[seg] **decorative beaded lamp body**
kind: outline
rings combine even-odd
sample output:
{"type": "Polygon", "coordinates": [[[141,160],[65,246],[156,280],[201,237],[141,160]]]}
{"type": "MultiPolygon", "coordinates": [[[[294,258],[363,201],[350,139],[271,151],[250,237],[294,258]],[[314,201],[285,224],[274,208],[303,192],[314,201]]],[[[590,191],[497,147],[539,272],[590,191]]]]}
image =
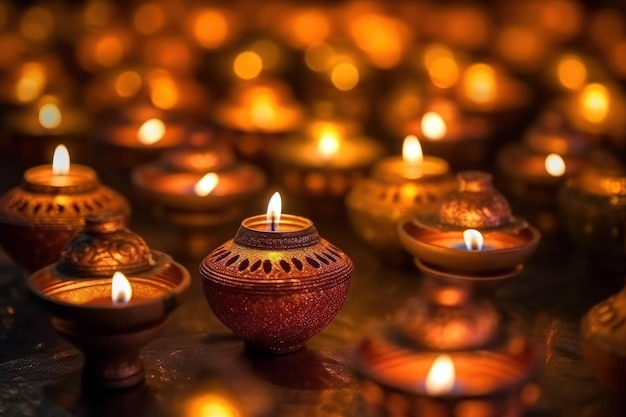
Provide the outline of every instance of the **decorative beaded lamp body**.
{"type": "Polygon", "coordinates": [[[118,193],[100,183],[94,171],[86,167],[75,166],[71,168],[85,175],[79,182],[61,187],[40,184],[37,179],[45,174],[41,166],[26,171],[21,185],[13,188],[0,197],[0,241],[3,247],[16,262],[27,270],[31,272],[57,261],[63,249],[83,227],[86,216],[102,213],[117,213],[126,218],[130,215],[130,207],[127,201],[118,193]]]}
{"type": "Polygon", "coordinates": [[[300,349],[308,339],[323,329],[337,314],[347,295],[352,271],[352,262],[342,251],[320,237],[311,221],[301,217],[286,215],[280,219],[281,231],[265,231],[265,215],[245,219],[235,237],[209,254],[201,263],[200,268],[205,296],[215,315],[232,331],[253,348],[273,353],[284,353],[300,349]]]}

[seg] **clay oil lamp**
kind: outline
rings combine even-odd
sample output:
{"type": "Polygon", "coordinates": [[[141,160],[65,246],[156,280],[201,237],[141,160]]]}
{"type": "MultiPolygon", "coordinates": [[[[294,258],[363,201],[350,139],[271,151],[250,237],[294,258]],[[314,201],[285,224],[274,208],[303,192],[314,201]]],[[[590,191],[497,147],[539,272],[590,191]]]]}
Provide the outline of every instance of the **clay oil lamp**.
{"type": "Polygon", "coordinates": [[[183,125],[155,107],[147,105],[133,105],[121,115],[106,125],[97,137],[98,142],[103,153],[102,159],[106,161],[106,165],[128,170],[139,163],[146,162],[156,159],[165,151],[184,144],[187,133],[183,125]]]}
{"type": "Polygon", "coordinates": [[[159,161],[136,167],[132,173],[132,180],[135,186],[145,194],[151,202],[156,203],[156,214],[176,226],[182,234],[186,253],[194,258],[203,256],[218,245],[222,241],[214,241],[218,231],[239,221],[249,214],[254,202],[266,187],[266,176],[262,171],[251,165],[237,161],[229,148],[220,143],[199,146],[189,146],[166,152],[159,161]]]}
{"type": "Polygon", "coordinates": [[[216,124],[222,129],[222,135],[225,140],[232,143],[238,153],[247,159],[265,162],[276,148],[277,144],[289,134],[300,129],[303,119],[303,109],[293,98],[287,86],[275,80],[264,80],[238,84],[224,102],[217,104],[213,112],[216,124]]]}
{"type": "Polygon", "coordinates": [[[626,317],[626,289],[623,289],[616,294],[592,307],[582,319],[580,328],[584,356],[591,372],[601,383],[606,389],[620,396],[626,386],[626,353],[624,347],[624,341],[626,336],[623,324],[626,317]]]}
{"type": "Polygon", "coordinates": [[[446,161],[438,158],[423,156],[419,140],[413,136],[408,136],[404,142],[402,156],[392,157],[381,160],[374,168],[371,176],[356,183],[346,200],[350,222],[354,231],[366,242],[381,253],[389,261],[402,260],[404,252],[398,236],[397,227],[401,221],[412,218],[419,213],[433,214],[441,201],[458,187],[446,161]]]}
{"type": "Polygon", "coordinates": [[[415,258],[416,264],[426,275],[443,276],[453,280],[470,281],[486,288],[494,288],[515,276],[521,271],[524,261],[535,251],[540,239],[540,232],[524,220],[514,217],[507,202],[501,194],[494,189],[489,174],[478,171],[466,171],[458,174],[460,183],[458,192],[450,195],[442,201],[434,216],[422,216],[402,223],[399,228],[400,241],[415,258]]]}
{"type": "Polygon", "coordinates": [[[30,166],[42,163],[48,158],[58,143],[63,142],[72,149],[76,159],[83,160],[91,153],[91,143],[86,136],[90,125],[90,121],[86,114],[79,109],[72,107],[58,97],[50,95],[45,95],[31,105],[10,116],[6,121],[8,130],[13,138],[19,157],[30,166]]]}
{"type": "Polygon", "coordinates": [[[566,230],[572,241],[590,256],[592,268],[623,272],[626,268],[626,260],[624,253],[626,214],[626,171],[621,167],[607,164],[602,167],[590,164],[578,176],[571,179],[560,189],[559,204],[566,230]]]}
{"type": "Polygon", "coordinates": [[[360,341],[353,354],[355,370],[361,381],[361,391],[367,406],[381,414],[407,417],[430,416],[460,417],[481,416],[487,417],[520,416],[538,400],[539,388],[533,381],[541,360],[538,350],[529,338],[516,327],[501,322],[498,314],[490,303],[472,296],[471,285],[450,284],[444,280],[430,279],[425,282],[424,298],[413,300],[401,310],[394,321],[375,328],[360,341]]]}
{"type": "Polygon", "coordinates": [[[349,191],[355,182],[364,176],[382,153],[382,148],[378,143],[362,135],[355,124],[345,121],[321,119],[311,123],[302,135],[292,137],[280,143],[273,154],[277,178],[286,191],[292,195],[309,199],[322,199],[330,203],[335,199],[343,208],[343,198],[349,191]]]}
{"type": "Polygon", "coordinates": [[[67,244],[83,227],[85,219],[88,215],[108,212],[129,216],[130,206],[122,196],[100,183],[97,174],[89,167],[70,163],[68,150],[61,144],[55,152],[52,165],[43,165],[28,169],[24,174],[20,185],[13,188],[0,197],[0,238],[4,249],[19,265],[29,271],[33,271],[56,261],[67,244]]]}
{"type": "Polygon", "coordinates": [[[57,331],[80,349],[85,357],[82,374],[84,383],[100,388],[115,389],[127,388],[139,384],[145,379],[142,363],[138,356],[140,349],[163,330],[170,314],[180,303],[190,284],[190,275],[186,269],[173,261],[169,255],[151,250],[140,237],[126,229],[122,216],[101,215],[87,218],[84,231],[71,241],[57,262],[37,271],[29,277],[28,284],[31,291],[52,316],[52,325],[57,331]]]}
{"type": "Polygon", "coordinates": [[[413,134],[422,139],[422,146],[425,153],[445,159],[454,169],[463,169],[474,168],[483,162],[487,149],[488,141],[491,131],[488,121],[484,117],[467,115],[453,101],[441,97],[432,99],[423,105],[423,112],[419,118],[410,120],[402,126],[403,135],[413,134]]]}
{"type": "Polygon", "coordinates": [[[527,133],[523,143],[514,143],[504,147],[499,154],[497,162],[500,171],[504,173],[504,179],[507,183],[507,189],[516,201],[516,206],[522,206],[545,234],[552,234],[558,229],[555,215],[558,190],[568,179],[578,174],[584,166],[584,157],[588,150],[588,143],[584,136],[568,128],[560,116],[553,114],[548,114],[542,120],[527,133]]]}
{"type": "Polygon", "coordinates": [[[244,220],[234,238],[211,252],[200,264],[200,269],[205,297],[214,314],[236,335],[240,337],[250,348],[269,353],[287,353],[300,349],[308,339],[322,330],[337,314],[347,295],[353,268],[351,260],[339,249],[320,237],[311,220],[296,215],[280,215],[280,196],[277,192],[270,202],[267,215],[257,215],[244,220]]]}

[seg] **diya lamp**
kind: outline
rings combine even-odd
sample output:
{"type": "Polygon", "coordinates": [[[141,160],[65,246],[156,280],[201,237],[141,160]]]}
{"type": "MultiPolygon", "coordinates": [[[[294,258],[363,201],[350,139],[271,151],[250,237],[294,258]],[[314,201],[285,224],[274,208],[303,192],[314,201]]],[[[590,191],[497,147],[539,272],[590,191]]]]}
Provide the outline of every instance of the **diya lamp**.
{"type": "Polygon", "coordinates": [[[489,141],[491,130],[488,120],[479,116],[465,114],[453,101],[441,97],[432,99],[423,105],[423,112],[420,117],[407,121],[401,128],[403,135],[413,134],[423,139],[421,143],[425,153],[445,159],[455,169],[465,169],[475,167],[483,163],[489,141]]]}
{"type": "Polygon", "coordinates": [[[484,283],[486,287],[497,285],[517,275],[521,270],[523,262],[535,251],[540,239],[540,232],[524,220],[513,216],[509,205],[505,198],[493,187],[491,175],[480,171],[465,171],[458,174],[459,190],[442,200],[434,215],[417,217],[399,225],[399,234],[402,244],[415,258],[416,264],[427,276],[442,277],[454,281],[467,281],[476,284],[484,283]]]}
{"type": "Polygon", "coordinates": [[[547,113],[540,122],[529,130],[526,135],[523,143],[515,143],[505,146],[498,155],[497,163],[500,170],[504,175],[511,194],[535,221],[544,233],[553,234],[558,230],[558,225],[556,213],[556,198],[559,189],[569,178],[578,174],[585,164],[584,157],[589,145],[585,136],[572,130],[559,114],[547,113]]]}
{"type": "Polygon", "coordinates": [[[518,328],[501,322],[498,314],[490,303],[474,298],[468,286],[443,284],[435,280],[425,284],[425,294],[422,299],[413,300],[399,312],[395,320],[370,331],[358,344],[353,353],[353,363],[360,382],[362,396],[374,415],[412,417],[429,415],[451,417],[481,416],[485,417],[520,416],[537,401],[540,391],[533,381],[542,358],[533,342],[518,328]]]}
{"type": "Polygon", "coordinates": [[[374,163],[383,152],[381,146],[373,140],[362,135],[357,125],[348,121],[319,119],[309,124],[302,135],[294,136],[285,140],[278,145],[273,155],[276,176],[279,182],[289,194],[312,200],[324,200],[324,209],[333,206],[343,206],[343,199],[357,181],[364,177],[374,163]]]}
{"type": "Polygon", "coordinates": [[[0,197],[0,240],[4,249],[17,263],[28,271],[33,271],[56,261],[67,244],[83,227],[87,215],[102,213],[117,213],[127,218],[130,213],[130,206],[122,196],[100,183],[97,174],[89,167],[70,163],[69,154],[64,146],[60,145],[55,152],[52,165],[36,166],[25,171],[21,184],[13,188],[0,197]]]}
{"type": "Polygon", "coordinates": [[[106,389],[119,389],[133,387],[145,380],[142,362],[138,356],[140,349],[162,331],[166,325],[170,314],[180,303],[190,284],[190,273],[164,253],[151,250],[140,237],[126,229],[122,216],[106,215],[87,217],[84,231],[75,237],[63,252],[58,262],[41,269],[31,275],[28,280],[29,289],[52,316],[52,325],[58,332],[81,350],[85,357],[82,374],[84,383],[106,389]]]}
{"type": "Polygon", "coordinates": [[[626,243],[626,173],[622,167],[606,164],[602,166],[590,164],[578,175],[568,180],[562,187],[559,194],[559,204],[567,234],[576,245],[590,256],[592,268],[611,271],[624,271],[626,267],[625,247],[626,243]]]}
{"type": "Polygon", "coordinates": [[[278,143],[284,139],[287,135],[299,129],[303,119],[303,109],[292,97],[288,87],[276,80],[264,80],[251,83],[242,83],[237,85],[225,101],[217,104],[213,112],[215,122],[222,130],[221,134],[224,140],[232,143],[237,152],[247,159],[260,161],[267,160],[276,148],[278,143]]]}
{"type": "Polygon", "coordinates": [[[235,237],[210,253],[200,264],[200,273],[207,302],[216,316],[251,348],[270,353],[287,353],[300,349],[308,339],[322,330],[336,315],[346,298],[353,268],[351,260],[341,250],[320,237],[311,220],[293,215],[281,215],[280,196],[277,192],[270,201],[267,214],[250,217],[243,221],[235,237]]]}
{"type": "Polygon", "coordinates": [[[8,132],[12,137],[19,157],[29,166],[46,162],[59,142],[66,143],[73,151],[75,159],[86,160],[92,152],[92,144],[86,136],[91,123],[86,113],[79,109],[68,104],[67,101],[52,95],[44,95],[33,104],[14,113],[5,119],[8,132]]]}
{"type": "Polygon", "coordinates": [[[624,321],[626,314],[626,289],[622,289],[616,294],[592,307],[582,319],[580,327],[582,348],[584,356],[591,372],[606,389],[617,395],[621,394],[626,386],[626,373],[624,345],[625,336],[624,321]]]}
{"type": "Polygon", "coordinates": [[[357,235],[374,248],[382,252],[385,257],[390,260],[401,259],[404,252],[398,236],[397,227],[402,220],[413,217],[418,214],[434,213],[439,203],[445,197],[456,189],[457,185],[446,161],[435,157],[423,156],[419,140],[413,136],[408,136],[404,141],[402,157],[392,157],[384,159],[375,166],[371,176],[356,183],[346,200],[350,222],[357,235]]]}
{"type": "Polygon", "coordinates": [[[266,176],[262,171],[251,165],[238,162],[230,150],[223,143],[184,147],[164,153],[159,161],[139,166],[134,169],[131,177],[134,185],[156,204],[157,214],[176,226],[183,235],[186,253],[195,258],[203,256],[218,245],[222,241],[215,241],[219,231],[248,215],[253,202],[266,187],[266,176]]]}
{"type": "Polygon", "coordinates": [[[174,118],[170,113],[166,113],[150,105],[132,104],[129,108],[105,125],[96,138],[104,154],[102,158],[109,167],[113,166],[124,170],[129,170],[137,164],[157,159],[165,151],[183,145],[187,136],[187,131],[181,122],[174,118]]]}

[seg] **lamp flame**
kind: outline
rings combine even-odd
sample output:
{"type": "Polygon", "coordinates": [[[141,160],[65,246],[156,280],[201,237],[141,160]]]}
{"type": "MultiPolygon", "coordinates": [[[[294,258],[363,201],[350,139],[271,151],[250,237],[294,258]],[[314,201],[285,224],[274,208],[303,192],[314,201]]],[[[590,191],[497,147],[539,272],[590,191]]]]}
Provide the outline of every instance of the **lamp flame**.
{"type": "Polygon", "coordinates": [[[328,127],[328,128],[323,129],[322,133],[319,139],[317,148],[319,153],[324,157],[330,157],[336,154],[340,146],[338,134],[333,128],[328,127]]]}
{"type": "Polygon", "coordinates": [[[114,273],[112,280],[112,285],[111,296],[113,304],[127,304],[131,300],[132,296],[132,288],[129,281],[124,274],[118,271],[114,273]]]}
{"type": "Polygon", "coordinates": [[[268,204],[267,213],[266,217],[268,222],[270,223],[270,227],[272,231],[278,230],[278,225],[280,220],[282,208],[282,200],[279,192],[275,192],[271,198],[268,204]]]}
{"type": "Polygon", "coordinates": [[[421,145],[417,137],[413,135],[409,135],[404,139],[402,151],[402,156],[405,163],[412,165],[421,165],[423,161],[423,154],[422,150],[421,145]]]}
{"type": "Polygon", "coordinates": [[[216,187],[219,181],[219,176],[215,173],[207,173],[195,184],[194,189],[195,194],[199,196],[206,196],[210,194],[216,187]]]}
{"type": "Polygon", "coordinates": [[[55,149],[53,156],[52,163],[52,171],[53,175],[68,175],[70,170],[70,157],[69,152],[65,145],[59,144],[55,149]]]}
{"type": "Polygon", "coordinates": [[[430,395],[442,395],[450,393],[454,387],[455,381],[455,369],[454,364],[450,356],[444,354],[437,357],[433,363],[427,375],[425,382],[425,386],[426,392],[430,395]]]}
{"type": "Polygon", "coordinates": [[[560,155],[554,153],[550,153],[545,159],[545,169],[551,176],[558,177],[562,176],[566,172],[566,167],[565,163],[563,159],[560,155]]]}
{"type": "Polygon", "coordinates": [[[492,103],[497,98],[496,75],[494,69],[486,64],[474,64],[468,68],[466,75],[465,92],[468,98],[477,103],[483,104],[492,103]]]}
{"type": "Polygon", "coordinates": [[[441,116],[437,113],[432,111],[424,114],[421,121],[421,128],[423,135],[432,140],[438,140],[442,138],[446,135],[447,131],[447,127],[445,122],[441,116]]]}
{"type": "Polygon", "coordinates": [[[165,133],[165,124],[159,119],[154,118],[146,121],[142,124],[138,130],[137,136],[140,143],[144,145],[150,145],[154,144],[158,142],[164,137],[165,133]]]}
{"type": "Polygon", "coordinates": [[[59,109],[55,104],[51,103],[47,103],[42,106],[39,111],[38,118],[39,122],[44,128],[49,129],[53,129],[59,126],[61,122],[62,118],[61,113],[59,109]]]}
{"type": "Polygon", "coordinates": [[[587,85],[581,93],[582,115],[586,120],[592,123],[601,123],[607,118],[609,111],[609,106],[610,102],[608,89],[604,86],[600,84],[595,83],[587,85]]]}
{"type": "Polygon", "coordinates": [[[484,241],[483,235],[477,230],[473,229],[467,229],[463,232],[463,236],[466,248],[471,251],[475,250],[479,251],[482,250],[484,241]]]}

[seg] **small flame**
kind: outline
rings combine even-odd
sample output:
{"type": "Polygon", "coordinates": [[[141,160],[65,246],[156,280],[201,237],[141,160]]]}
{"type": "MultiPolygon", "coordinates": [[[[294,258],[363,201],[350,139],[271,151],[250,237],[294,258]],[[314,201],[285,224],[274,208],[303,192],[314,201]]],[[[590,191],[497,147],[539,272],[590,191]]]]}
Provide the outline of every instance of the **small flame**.
{"type": "Polygon", "coordinates": [[[560,155],[554,153],[550,153],[545,159],[545,169],[551,176],[558,177],[562,176],[566,172],[566,167],[565,163],[563,159],[560,155]]]}
{"type": "Polygon", "coordinates": [[[600,84],[594,83],[585,87],[581,94],[582,108],[582,116],[588,121],[592,123],[601,123],[608,117],[610,103],[609,98],[609,92],[607,88],[600,84]]]}
{"type": "Polygon", "coordinates": [[[112,287],[111,296],[113,304],[127,304],[131,300],[132,296],[132,288],[129,281],[124,274],[118,271],[114,273],[112,280],[112,287]]]}
{"type": "Polygon", "coordinates": [[[207,173],[195,184],[194,189],[195,194],[199,196],[206,196],[210,194],[216,187],[219,181],[219,176],[215,173],[207,173]]]}
{"type": "Polygon", "coordinates": [[[402,151],[402,155],[403,159],[406,164],[420,166],[423,162],[423,154],[422,150],[421,145],[417,137],[413,135],[409,135],[404,139],[402,151]]]}
{"type": "Polygon", "coordinates": [[[432,140],[437,140],[442,139],[446,135],[447,131],[447,127],[445,122],[439,114],[435,112],[428,112],[423,115],[421,122],[421,128],[423,135],[432,140]]]}
{"type": "Polygon", "coordinates": [[[158,142],[164,137],[165,133],[165,124],[159,119],[154,118],[148,120],[142,124],[138,130],[137,136],[140,143],[144,145],[150,145],[154,144],[158,142]]]}
{"type": "Polygon", "coordinates": [[[317,148],[319,153],[324,157],[330,157],[336,154],[340,146],[339,136],[336,130],[331,127],[327,127],[322,130],[318,143],[317,148]]]}
{"type": "Polygon", "coordinates": [[[38,119],[40,124],[45,128],[49,129],[53,129],[59,126],[61,122],[62,118],[61,113],[59,109],[55,104],[51,103],[47,103],[42,106],[39,111],[38,119]]]}
{"type": "Polygon", "coordinates": [[[497,95],[496,78],[496,74],[493,68],[485,64],[474,64],[468,68],[466,75],[465,92],[468,97],[476,103],[484,104],[494,102],[497,95]]]}
{"type": "Polygon", "coordinates": [[[276,191],[271,198],[268,204],[267,213],[267,220],[271,225],[273,230],[277,230],[279,221],[281,216],[282,204],[281,195],[276,191]]]}
{"type": "Polygon", "coordinates": [[[463,232],[463,236],[466,248],[471,251],[474,250],[478,250],[478,251],[482,250],[484,241],[483,235],[478,231],[474,229],[468,229],[463,232]]]}
{"type": "Polygon", "coordinates": [[[274,102],[272,96],[260,95],[254,99],[251,109],[251,118],[253,123],[256,127],[263,128],[271,127],[276,118],[276,111],[274,102]]]}
{"type": "Polygon", "coordinates": [[[454,364],[450,356],[444,354],[437,357],[433,363],[426,377],[425,386],[426,392],[430,395],[442,395],[450,393],[454,387],[455,383],[455,369],[454,364]]]}
{"type": "Polygon", "coordinates": [[[69,152],[65,145],[59,144],[55,149],[53,156],[52,163],[52,171],[53,175],[68,175],[70,170],[70,157],[69,152]]]}

